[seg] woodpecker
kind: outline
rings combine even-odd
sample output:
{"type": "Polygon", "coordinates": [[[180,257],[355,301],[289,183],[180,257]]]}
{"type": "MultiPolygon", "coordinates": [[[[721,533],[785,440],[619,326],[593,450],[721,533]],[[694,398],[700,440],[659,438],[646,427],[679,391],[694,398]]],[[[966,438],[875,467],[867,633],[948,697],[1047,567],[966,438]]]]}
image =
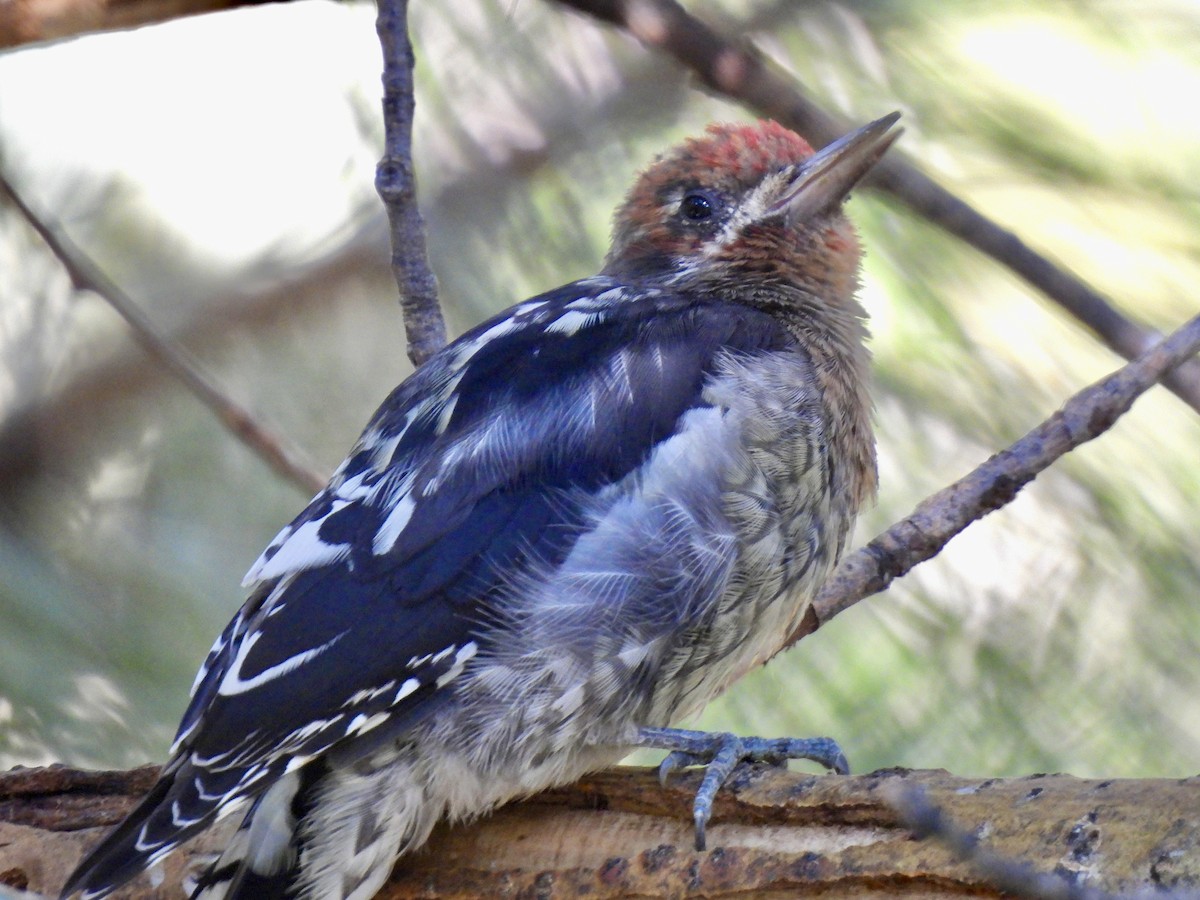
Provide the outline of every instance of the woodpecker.
{"type": "Polygon", "coordinates": [[[364,900],[376,894],[397,858],[424,843],[437,820],[477,817],[500,804],[613,764],[637,746],[668,750],[662,777],[681,766],[708,765],[693,811],[701,849],[714,793],[741,759],[808,758],[845,773],[846,761],[833,740],[740,738],[672,728],[781,648],[842,553],[857,513],[876,491],[864,310],[856,300],[860,249],[842,202],[896,138],[894,113],[865,126],[817,153],[800,137],[774,122],[714,126],[653,162],[616,213],[612,246],[600,273],[524,301],[469,331],[436,354],[387,398],[324,490],[273,540],[246,576],[252,593],[206,656],[161,777],[138,807],[80,863],[60,896],[103,897],[230,811],[245,809],[243,821],[218,859],[191,880],[192,897],[364,900]]]}

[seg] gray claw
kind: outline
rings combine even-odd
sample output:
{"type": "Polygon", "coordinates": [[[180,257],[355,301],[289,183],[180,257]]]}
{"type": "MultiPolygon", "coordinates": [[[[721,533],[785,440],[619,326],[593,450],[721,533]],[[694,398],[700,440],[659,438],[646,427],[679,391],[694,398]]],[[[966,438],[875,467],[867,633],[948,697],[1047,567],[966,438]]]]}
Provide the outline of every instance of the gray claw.
{"type": "Polygon", "coordinates": [[[787,739],[740,738],[729,733],[708,733],[684,730],[642,728],[639,732],[639,746],[670,750],[658,768],[659,782],[664,786],[678,769],[705,764],[706,770],[693,804],[696,850],[706,850],[706,831],[716,794],[742,761],[761,761],[776,766],[785,766],[789,759],[810,759],[839,774],[849,774],[849,766],[845,756],[836,742],[829,738],[787,739]]]}

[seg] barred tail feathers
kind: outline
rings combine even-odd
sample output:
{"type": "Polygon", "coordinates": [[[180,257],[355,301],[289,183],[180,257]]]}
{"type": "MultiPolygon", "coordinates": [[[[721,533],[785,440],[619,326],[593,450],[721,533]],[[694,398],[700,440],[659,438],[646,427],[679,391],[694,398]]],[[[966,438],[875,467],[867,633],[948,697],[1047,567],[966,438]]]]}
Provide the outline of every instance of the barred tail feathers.
{"type": "Polygon", "coordinates": [[[310,767],[284,775],[256,800],[237,831],[216,860],[197,877],[185,881],[185,888],[192,900],[280,900],[290,897],[298,869],[298,851],[297,824],[304,810],[307,791],[317,776],[316,767],[310,767]]]}
{"type": "Polygon", "coordinates": [[[99,900],[165,856],[209,825],[216,816],[219,804],[205,802],[197,795],[184,768],[162,776],[134,810],[79,863],[60,893],[60,900],[79,892],[84,900],[99,900]],[[187,780],[182,790],[177,787],[187,780]]]}
{"type": "Polygon", "coordinates": [[[398,856],[424,843],[445,806],[428,802],[427,793],[408,760],[392,758],[380,765],[332,766],[319,760],[278,780],[255,804],[221,856],[188,886],[191,900],[368,900],[383,886],[398,856]]]}

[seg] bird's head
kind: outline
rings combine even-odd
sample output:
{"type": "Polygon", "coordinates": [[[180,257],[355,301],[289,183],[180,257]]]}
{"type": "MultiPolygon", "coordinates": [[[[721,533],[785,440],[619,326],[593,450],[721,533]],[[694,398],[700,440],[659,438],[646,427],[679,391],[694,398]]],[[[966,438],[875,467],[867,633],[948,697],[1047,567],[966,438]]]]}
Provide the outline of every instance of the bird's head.
{"type": "Polygon", "coordinates": [[[894,112],[853,132],[817,153],[797,134],[770,120],[748,125],[716,125],[657,159],[640,178],[616,214],[612,247],[606,261],[605,272],[626,277],[665,276],[677,284],[703,290],[733,289],[743,296],[748,283],[789,284],[827,302],[853,298],[860,255],[856,234],[841,210],[844,199],[899,134],[890,130],[900,115],[894,112]]]}

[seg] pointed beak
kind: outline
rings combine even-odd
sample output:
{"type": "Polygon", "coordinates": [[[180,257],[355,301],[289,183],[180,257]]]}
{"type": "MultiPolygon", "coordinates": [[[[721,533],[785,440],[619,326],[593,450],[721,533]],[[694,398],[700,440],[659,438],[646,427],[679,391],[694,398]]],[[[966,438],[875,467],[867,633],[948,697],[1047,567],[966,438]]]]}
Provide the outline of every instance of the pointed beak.
{"type": "Polygon", "coordinates": [[[853,188],[880,159],[902,131],[889,131],[900,117],[900,112],[894,112],[860,128],[836,141],[800,164],[792,181],[784,188],[783,195],[767,209],[767,216],[784,215],[789,225],[805,221],[840,204],[853,188]]]}

